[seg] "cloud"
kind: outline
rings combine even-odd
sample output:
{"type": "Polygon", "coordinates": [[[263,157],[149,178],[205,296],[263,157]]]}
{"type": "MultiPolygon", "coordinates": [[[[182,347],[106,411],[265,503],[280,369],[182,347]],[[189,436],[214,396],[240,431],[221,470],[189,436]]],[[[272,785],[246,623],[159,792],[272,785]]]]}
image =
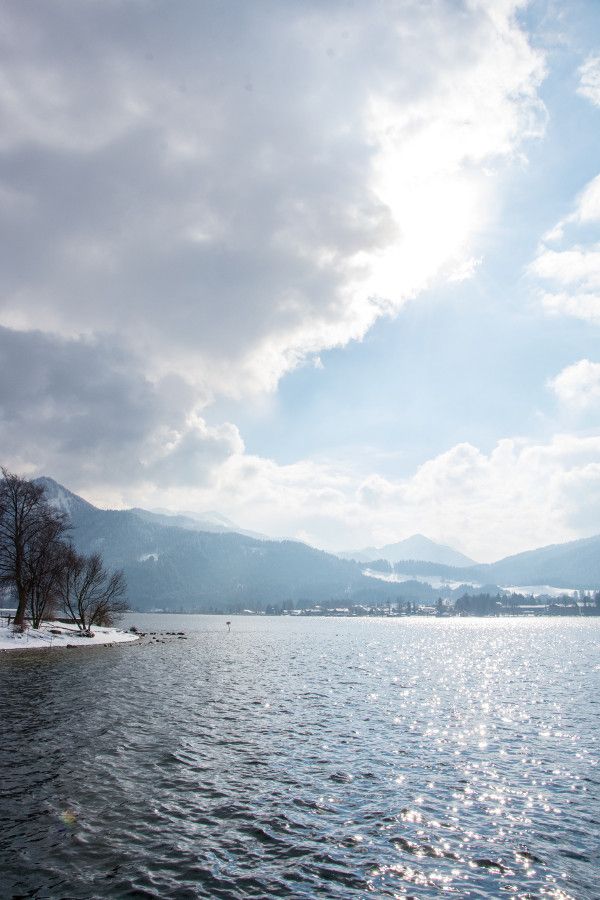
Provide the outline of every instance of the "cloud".
{"type": "Polygon", "coordinates": [[[549,315],[569,315],[579,319],[593,323],[600,323],[600,294],[582,292],[573,294],[562,292],[555,293],[542,293],[541,298],[541,304],[549,315]]]}
{"type": "Polygon", "coordinates": [[[591,291],[600,289],[600,244],[589,247],[573,247],[563,251],[543,250],[536,258],[531,267],[531,271],[541,279],[554,282],[561,286],[566,286],[575,284],[591,291]]]}
{"type": "Polygon", "coordinates": [[[542,286],[539,292],[540,303],[547,312],[553,315],[568,315],[595,323],[600,321],[600,242],[589,241],[589,230],[598,231],[593,227],[600,223],[600,174],[590,181],[576,198],[572,211],[545,234],[536,256],[527,269],[529,274],[537,279],[542,286]],[[579,234],[582,230],[586,233],[586,240],[573,243],[572,233],[579,234]],[[563,243],[562,249],[554,246],[559,242],[563,243]]]}
{"type": "Polygon", "coordinates": [[[561,404],[574,411],[581,411],[600,406],[600,363],[595,363],[587,359],[583,359],[565,368],[559,374],[549,381],[549,386],[554,392],[561,404]]]}
{"type": "Polygon", "coordinates": [[[587,184],[579,196],[576,205],[575,211],[572,220],[580,224],[595,223],[600,222],[600,175],[598,175],[587,184]]]}
{"type": "Polygon", "coordinates": [[[524,139],[540,133],[544,116],[536,93],[544,66],[516,21],[517,2],[424,5],[418,2],[350,6],[345,3],[198,4],[191,2],[54,4],[9,2],[3,5],[3,74],[0,80],[0,183],[11,186],[13,207],[4,219],[0,323],[20,330],[32,328],[70,336],[120,333],[152,377],[174,371],[216,393],[244,394],[273,389],[281,375],[317,352],[361,338],[377,318],[394,312],[439,277],[467,278],[474,269],[472,250],[494,207],[493,171],[519,153],[524,139]]]}
{"type": "Polygon", "coordinates": [[[0,423],[3,439],[3,462],[15,470],[35,473],[48,472],[78,487],[105,486],[116,490],[128,485],[159,481],[165,488],[182,482],[203,485],[215,467],[231,454],[243,452],[243,444],[235,426],[228,424],[210,428],[193,408],[198,399],[196,388],[174,374],[150,381],[145,375],[141,364],[113,340],[59,338],[38,332],[20,332],[0,327],[0,423]]]}
{"type": "Polygon", "coordinates": [[[600,510],[600,437],[559,434],[546,443],[514,438],[502,439],[488,454],[468,443],[458,444],[421,465],[404,479],[388,479],[376,474],[366,475],[333,463],[305,461],[283,466],[264,458],[233,453],[215,469],[210,483],[198,491],[175,489],[145,495],[152,505],[198,509],[219,508],[243,526],[257,529],[277,537],[294,537],[334,551],[390,543],[418,531],[463,549],[477,560],[488,561],[512,553],[597,532],[600,510]]]}
{"type": "Polygon", "coordinates": [[[211,427],[199,416],[188,417],[184,429],[171,435],[172,440],[165,446],[160,446],[158,453],[153,453],[146,464],[146,476],[167,487],[193,484],[196,488],[208,483],[209,479],[214,476],[219,465],[233,454],[242,454],[244,449],[243,442],[236,427],[229,423],[211,427]]]}
{"type": "Polygon", "coordinates": [[[578,88],[578,93],[590,100],[595,106],[600,106],[600,56],[590,56],[579,69],[580,82],[578,88]]]}
{"type": "Polygon", "coordinates": [[[566,229],[571,225],[581,226],[600,222],[600,174],[587,184],[577,197],[572,212],[553,226],[543,237],[543,243],[550,243],[564,239],[566,229]]]}

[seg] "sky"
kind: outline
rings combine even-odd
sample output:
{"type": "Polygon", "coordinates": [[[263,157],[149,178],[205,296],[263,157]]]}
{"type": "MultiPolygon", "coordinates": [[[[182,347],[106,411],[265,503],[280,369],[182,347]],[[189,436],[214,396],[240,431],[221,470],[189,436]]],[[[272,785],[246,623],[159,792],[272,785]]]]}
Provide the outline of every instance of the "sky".
{"type": "Polygon", "coordinates": [[[0,7],[0,452],[2,464],[25,476],[49,475],[100,506],[221,512],[243,527],[335,551],[391,543],[419,531],[483,561],[600,532],[600,12],[597,0],[376,0],[367,4],[346,0],[82,0],[5,0],[0,7]]]}

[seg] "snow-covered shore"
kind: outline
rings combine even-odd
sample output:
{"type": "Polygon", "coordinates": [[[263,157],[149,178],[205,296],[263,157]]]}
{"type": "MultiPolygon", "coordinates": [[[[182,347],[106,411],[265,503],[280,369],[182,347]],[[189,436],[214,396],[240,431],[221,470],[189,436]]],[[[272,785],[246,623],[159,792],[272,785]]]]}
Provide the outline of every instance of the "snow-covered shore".
{"type": "Polygon", "coordinates": [[[44,649],[71,647],[84,647],[97,646],[134,641],[138,639],[139,635],[114,628],[98,627],[92,627],[93,637],[83,637],[81,632],[75,624],[52,623],[45,623],[38,629],[29,628],[23,633],[14,633],[11,626],[0,625],[0,651],[44,649]]]}

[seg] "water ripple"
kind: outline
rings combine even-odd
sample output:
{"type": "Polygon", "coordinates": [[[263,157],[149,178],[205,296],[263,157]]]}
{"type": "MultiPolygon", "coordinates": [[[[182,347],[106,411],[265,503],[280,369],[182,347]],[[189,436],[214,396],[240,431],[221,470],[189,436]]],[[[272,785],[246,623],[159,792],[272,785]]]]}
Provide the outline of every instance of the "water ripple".
{"type": "Polygon", "coordinates": [[[0,660],[4,721],[1,761],[3,827],[0,836],[3,895],[9,897],[296,898],[437,897],[444,892],[458,897],[595,898],[600,830],[600,779],[598,775],[598,713],[600,623],[590,620],[337,620],[234,618],[231,634],[218,617],[135,617],[149,631],[187,631],[187,642],[173,638],[84,653],[5,654],[0,660]]]}

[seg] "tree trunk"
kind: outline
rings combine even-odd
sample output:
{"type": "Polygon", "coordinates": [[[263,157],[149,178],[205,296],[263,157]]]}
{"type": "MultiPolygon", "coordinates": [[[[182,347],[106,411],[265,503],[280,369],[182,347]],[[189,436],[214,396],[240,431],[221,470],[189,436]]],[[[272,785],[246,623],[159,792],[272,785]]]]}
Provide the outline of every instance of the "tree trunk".
{"type": "Polygon", "coordinates": [[[17,588],[18,599],[17,610],[14,619],[14,627],[23,628],[25,623],[25,617],[27,605],[27,591],[22,586],[18,585],[17,588]]]}

